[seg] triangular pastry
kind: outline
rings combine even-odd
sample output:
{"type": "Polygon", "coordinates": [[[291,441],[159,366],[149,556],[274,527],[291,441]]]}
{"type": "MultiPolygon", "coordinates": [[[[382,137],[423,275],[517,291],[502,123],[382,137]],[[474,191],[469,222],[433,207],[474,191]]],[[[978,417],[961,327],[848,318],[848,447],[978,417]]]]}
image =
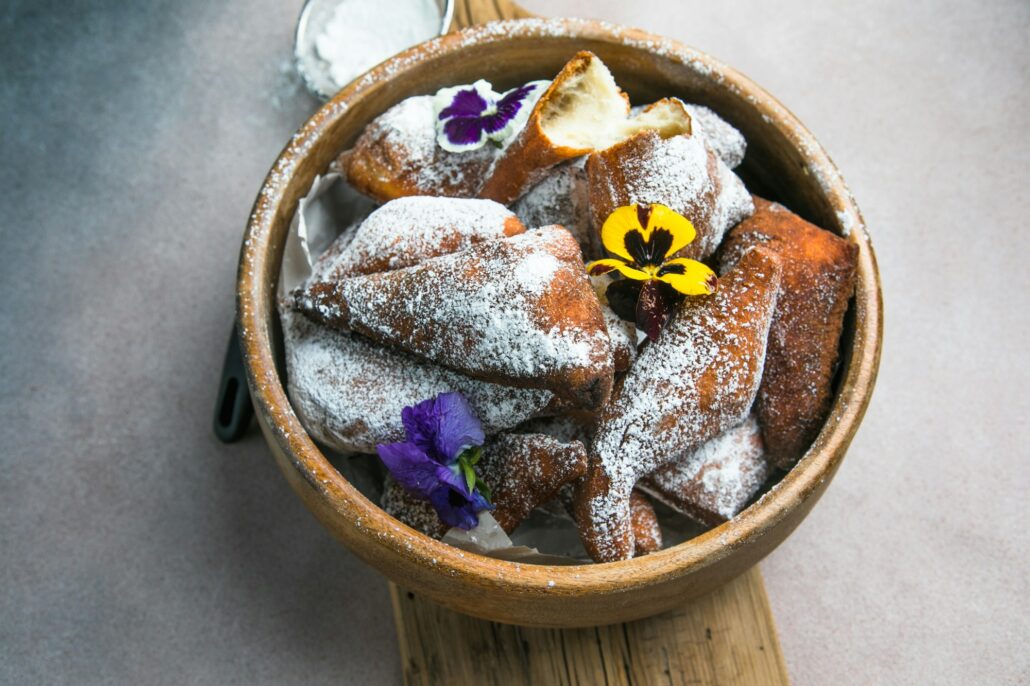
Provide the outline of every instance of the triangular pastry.
{"type": "Polygon", "coordinates": [[[670,319],[659,337],[643,350],[602,411],[592,443],[588,473],[576,488],[576,517],[586,549],[596,561],[608,561],[630,558],[634,548],[630,517],[630,494],[639,477],[699,446],[746,417],[755,398],[762,371],[768,332],[779,288],[781,270],[776,255],[757,247],[746,254],[735,269],[721,278],[715,295],[685,299],[670,319]]]}
{"type": "Polygon", "coordinates": [[[315,320],[346,331],[353,331],[486,381],[548,390],[583,407],[600,407],[609,396],[614,374],[612,350],[600,305],[590,285],[576,240],[562,227],[547,227],[510,238],[485,242],[458,253],[436,257],[406,269],[309,284],[294,296],[294,306],[315,320]]]}
{"type": "Polygon", "coordinates": [[[318,271],[323,281],[408,267],[429,258],[460,251],[487,240],[508,237],[525,232],[525,227],[513,212],[498,203],[489,200],[420,196],[401,198],[388,202],[373,212],[358,226],[346,247],[330,255],[333,264],[318,271]]]}
{"type": "Polygon", "coordinates": [[[340,452],[376,453],[376,444],[406,440],[401,419],[402,409],[451,390],[461,392],[477,414],[487,435],[511,429],[521,422],[542,413],[554,396],[545,390],[516,388],[481,381],[439,366],[310,321],[299,312],[285,308],[281,313],[289,396],[293,408],[312,437],[340,452]]]}
{"type": "Polygon", "coordinates": [[[495,508],[492,514],[502,528],[509,534],[538,506],[555,498],[563,486],[581,477],[586,472],[587,454],[584,445],[580,441],[564,442],[543,434],[526,434],[502,433],[488,440],[484,446],[481,460],[476,466],[476,471],[491,490],[491,501],[495,508]]]}
{"type": "Polygon", "coordinates": [[[732,230],[720,254],[723,268],[729,268],[752,246],[761,245],[779,254],[783,268],[783,289],[772,323],[765,370],[756,402],[756,410],[769,458],[782,468],[789,469],[807,450],[823,426],[832,401],[832,383],[837,364],[844,315],[854,289],[858,250],[856,245],[810,223],[778,204],[755,197],[756,214],[732,230]]]}
{"type": "Polygon", "coordinates": [[[637,487],[672,508],[708,526],[715,526],[729,520],[740,512],[760,489],[772,472],[764,453],[760,429],[753,415],[742,423],[725,431],[696,450],[688,453],[659,468],[639,481],[637,487]]]}

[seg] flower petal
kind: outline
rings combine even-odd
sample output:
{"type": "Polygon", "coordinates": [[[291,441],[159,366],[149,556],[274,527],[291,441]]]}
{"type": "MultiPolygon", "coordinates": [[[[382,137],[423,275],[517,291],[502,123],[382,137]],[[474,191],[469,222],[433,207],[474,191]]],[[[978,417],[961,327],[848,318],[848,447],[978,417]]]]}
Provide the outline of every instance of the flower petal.
{"type": "Polygon", "coordinates": [[[485,438],[481,425],[473,409],[461,393],[451,392],[442,394],[401,410],[401,419],[409,443],[413,444],[434,461],[446,465],[453,463],[462,451],[469,447],[482,445],[485,438]]]}
{"type": "Polygon", "coordinates": [[[626,248],[626,236],[631,232],[643,232],[635,207],[632,205],[619,207],[608,216],[601,229],[601,239],[604,246],[609,252],[631,262],[634,258],[626,248]]]}
{"type": "Polygon", "coordinates": [[[660,265],[667,255],[673,242],[673,235],[664,228],[658,228],[645,237],[644,233],[637,231],[630,231],[624,238],[626,250],[633,256],[633,261],[641,267],[646,266],[656,267],[660,265]]]}
{"type": "Polygon", "coordinates": [[[494,110],[494,102],[498,96],[493,90],[491,84],[484,80],[478,80],[474,84],[458,86],[441,89],[434,95],[433,102],[437,142],[440,147],[450,152],[464,152],[479,148],[486,143],[487,138],[480,119],[483,114],[491,114],[494,110]]]}
{"type": "Polygon", "coordinates": [[[643,284],[637,301],[636,312],[636,326],[647,335],[649,339],[654,340],[659,336],[663,327],[669,316],[671,304],[658,281],[650,280],[643,284]]]}
{"type": "Polygon", "coordinates": [[[483,121],[477,117],[457,117],[448,119],[438,128],[437,143],[444,149],[450,152],[464,152],[482,147],[487,139],[487,135],[483,128],[483,121]]]}
{"type": "Polygon", "coordinates": [[[502,142],[522,129],[536,103],[550,82],[546,81],[534,81],[507,91],[497,100],[494,113],[482,116],[484,129],[491,140],[502,142]]]}
{"type": "Polygon", "coordinates": [[[451,472],[448,468],[433,460],[414,444],[407,442],[377,445],[377,453],[393,477],[410,492],[425,499],[429,497],[430,493],[439,487],[441,477],[447,477],[443,472],[451,472]]]}
{"type": "Polygon", "coordinates": [[[435,437],[438,433],[440,420],[436,408],[435,397],[402,409],[401,418],[408,442],[413,444],[421,450],[430,458],[442,464],[446,462],[447,457],[437,454],[436,448],[435,437]]]}
{"type": "Polygon", "coordinates": [[[715,292],[717,285],[717,277],[713,270],[703,263],[687,258],[676,258],[665,262],[657,273],[657,279],[672,286],[675,290],[686,295],[706,295],[715,292]]]}
{"type": "Polygon", "coordinates": [[[619,318],[629,322],[634,322],[636,318],[636,308],[640,293],[644,282],[626,279],[620,279],[609,284],[605,292],[605,296],[609,305],[619,318]]]}
{"type": "Polygon", "coordinates": [[[467,486],[465,477],[458,465],[456,464],[451,466],[442,468],[438,472],[439,482],[447,484],[467,496],[471,493],[471,489],[467,486]]]}
{"type": "Polygon", "coordinates": [[[470,447],[482,445],[485,439],[481,424],[473,409],[462,394],[455,392],[439,394],[435,400],[435,412],[439,420],[435,441],[436,450],[450,462],[456,460],[461,452],[470,447]]]}
{"type": "Polygon", "coordinates": [[[494,510],[495,506],[491,504],[487,498],[476,489],[470,494],[470,499],[472,506],[477,513],[484,510],[494,510]]]}
{"type": "Polygon", "coordinates": [[[627,278],[639,281],[653,278],[645,272],[635,268],[621,260],[613,258],[605,258],[589,262],[586,266],[588,274],[592,276],[598,276],[613,271],[617,271],[627,278]]]}
{"type": "Polygon", "coordinates": [[[671,240],[661,258],[674,254],[696,239],[696,230],[691,221],[679,213],[664,205],[658,204],[651,204],[644,232],[644,239],[650,242],[654,240],[656,232],[664,231],[670,233],[671,240]]]}
{"type": "Polygon", "coordinates": [[[447,525],[467,530],[474,528],[478,523],[477,512],[495,509],[483,497],[478,491],[466,492],[461,488],[448,483],[442,483],[429,496],[429,501],[433,506],[441,520],[447,525]]]}
{"type": "Polygon", "coordinates": [[[448,485],[442,485],[430,494],[429,500],[436,511],[441,521],[449,526],[467,530],[474,528],[478,523],[478,518],[468,497],[460,491],[448,485]]]}
{"type": "Polygon", "coordinates": [[[478,117],[484,113],[493,99],[493,92],[491,84],[484,80],[480,80],[469,86],[460,86],[441,89],[434,97],[434,104],[437,111],[437,118],[441,120],[453,117],[478,117]]]}

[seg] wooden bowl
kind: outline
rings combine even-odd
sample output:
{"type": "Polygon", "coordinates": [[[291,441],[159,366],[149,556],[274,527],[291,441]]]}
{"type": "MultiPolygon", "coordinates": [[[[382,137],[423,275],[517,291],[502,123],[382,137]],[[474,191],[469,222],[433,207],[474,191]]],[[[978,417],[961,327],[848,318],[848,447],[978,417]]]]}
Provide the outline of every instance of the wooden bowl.
{"type": "Polygon", "coordinates": [[[255,203],[242,246],[238,282],[238,317],[250,384],[259,422],[283,473],[309,509],[345,545],[396,583],[457,611],[500,622],[549,627],[587,626],[626,621],[660,613],[717,587],[756,564],[790,534],[811,509],[835,475],[870,400],[878,366],[882,332],[880,284],[874,255],[858,209],[835,166],[814,138],[786,108],[742,74],[687,46],[637,30],[589,21],[562,19],[502,22],[469,29],[426,42],[386,62],[349,85],[321,109],[292,137],[267,177],[255,203]],[[740,173],[752,190],[779,200],[811,221],[844,236],[859,247],[857,291],[846,321],[841,375],[831,414],[803,460],[761,499],[731,521],[680,545],[630,561],[569,567],[517,564],[466,553],[424,536],[392,518],[345,480],[331,465],[306,432],[291,407],[276,360],[280,345],[274,296],[286,234],[299,200],[340,151],[350,146],[368,122],[407,96],[434,92],[441,87],[486,78],[502,89],[534,79],[551,78],[578,49],[598,53],[636,104],[672,95],[711,107],[741,130],[749,145],[740,173]]]}

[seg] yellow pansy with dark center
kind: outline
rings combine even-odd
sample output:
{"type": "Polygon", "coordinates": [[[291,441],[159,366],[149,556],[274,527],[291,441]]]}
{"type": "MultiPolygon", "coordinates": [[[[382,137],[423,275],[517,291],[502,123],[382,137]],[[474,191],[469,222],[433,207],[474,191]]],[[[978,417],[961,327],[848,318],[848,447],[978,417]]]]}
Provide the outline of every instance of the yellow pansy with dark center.
{"type": "Polygon", "coordinates": [[[616,282],[609,286],[609,301],[620,315],[627,319],[634,319],[639,327],[652,339],[658,336],[676,294],[696,296],[712,294],[717,288],[717,276],[707,265],[692,259],[671,257],[696,238],[696,229],[686,217],[661,204],[634,204],[617,208],[607,219],[601,229],[602,244],[613,257],[592,261],[587,266],[588,274],[595,276],[615,271],[623,277],[640,284],[616,282]],[[625,303],[631,294],[635,296],[636,303],[634,317],[625,316],[626,306],[617,307],[616,302],[625,303]]]}

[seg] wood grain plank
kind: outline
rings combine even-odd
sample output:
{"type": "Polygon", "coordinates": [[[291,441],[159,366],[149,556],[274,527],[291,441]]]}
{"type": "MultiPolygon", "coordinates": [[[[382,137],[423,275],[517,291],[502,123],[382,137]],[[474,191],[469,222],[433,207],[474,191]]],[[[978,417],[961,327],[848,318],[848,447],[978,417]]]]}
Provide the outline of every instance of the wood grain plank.
{"type": "Polygon", "coordinates": [[[533,17],[534,15],[509,0],[455,0],[451,31],[496,20],[533,17]]]}
{"type": "Polygon", "coordinates": [[[411,686],[442,683],[594,685],[624,686],[659,683],[672,685],[751,684],[778,686],[789,683],[760,571],[755,567],[720,589],[671,612],[645,620],[602,627],[579,629],[534,629],[494,623],[462,615],[390,585],[405,683],[411,686]]]}

